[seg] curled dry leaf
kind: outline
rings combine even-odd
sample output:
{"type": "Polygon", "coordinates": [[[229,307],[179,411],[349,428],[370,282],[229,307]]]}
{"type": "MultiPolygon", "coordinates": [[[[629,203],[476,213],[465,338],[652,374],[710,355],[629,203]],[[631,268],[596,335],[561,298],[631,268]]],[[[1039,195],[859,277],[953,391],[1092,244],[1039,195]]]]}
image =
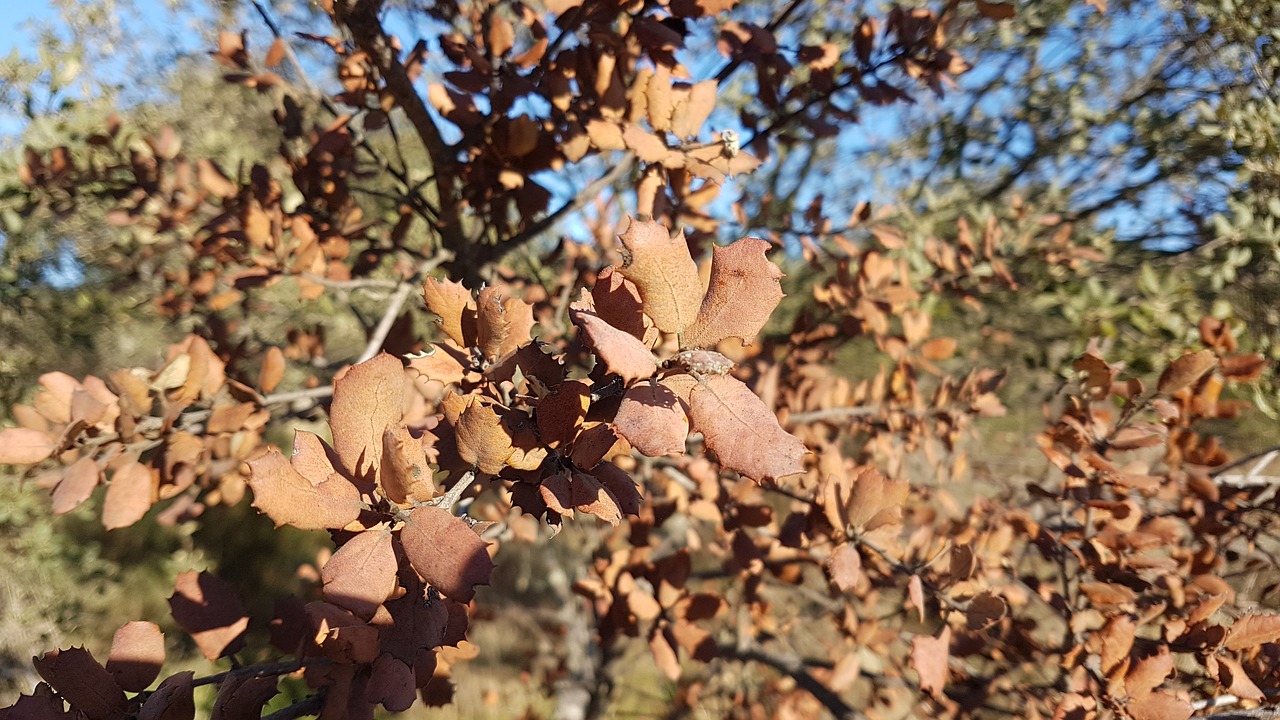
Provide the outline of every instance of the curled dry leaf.
{"type": "Polygon", "coordinates": [[[614,500],[619,511],[626,515],[635,516],[639,515],[642,499],[635,482],[626,472],[611,463],[602,463],[592,469],[591,474],[596,477],[614,500]]]}
{"type": "Polygon", "coordinates": [[[114,720],[124,717],[127,706],[126,696],[111,674],[83,647],[75,647],[65,650],[55,650],[33,659],[34,667],[41,677],[61,695],[73,709],[93,720],[114,720]]]}
{"type": "Polygon", "coordinates": [[[745,345],[762,329],[784,295],[779,282],[783,275],[779,267],[765,258],[765,252],[771,247],[767,241],[745,236],[727,247],[714,247],[709,285],[695,321],[682,335],[682,343],[687,347],[713,347],[727,337],[738,337],[745,345]]]}
{"type": "Polygon", "coordinates": [[[657,222],[633,220],[627,230],[620,238],[625,250],[622,274],[636,286],[643,303],[644,311],[661,331],[676,333],[684,331],[696,319],[703,294],[701,283],[682,230],[676,237],[672,237],[666,228],[657,222]]]}
{"type": "Polygon", "coordinates": [[[272,519],[277,527],[287,524],[302,529],[336,529],[344,527],[358,518],[363,507],[359,492],[355,486],[340,474],[335,472],[325,481],[314,485],[285,460],[282,454],[274,450],[249,463],[251,471],[248,482],[254,493],[253,506],[272,519]]]}
{"type": "Polygon", "coordinates": [[[334,447],[344,467],[355,480],[368,482],[375,479],[380,470],[383,447],[383,434],[387,428],[399,425],[401,419],[405,378],[403,366],[397,358],[384,353],[350,368],[335,381],[329,422],[334,440],[334,447]]]}
{"type": "Polygon", "coordinates": [[[432,469],[428,461],[422,440],[413,436],[404,426],[394,429],[388,428],[384,433],[383,467],[380,475],[381,485],[384,495],[392,502],[402,505],[430,500],[435,493],[432,469]]]}
{"type": "Polygon", "coordinates": [[[571,515],[574,510],[580,510],[615,525],[621,520],[622,514],[617,501],[599,480],[593,476],[582,472],[574,472],[571,477],[564,473],[545,479],[539,487],[542,498],[549,508],[565,516],[571,515]]]}
{"type": "Polygon", "coordinates": [[[286,367],[286,363],[282,350],[278,347],[270,347],[265,356],[259,373],[257,385],[259,390],[265,393],[271,393],[283,378],[286,367]]]}
{"type": "Polygon", "coordinates": [[[148,687],[158,676],[165,659],[165,651],[163,635],[158,626],[150,622],[136,621],[124,624],[115,633],[106,667],[120,688],[129,692],[140,692],[148,687]]]}
{"type": "Polygon", "coordinates": [[[623,397],[613,421],[614,428],[637,450],[646,456],[681,455],[685,452],[686,439],[689,432],[689,421],[685,404],[666,384],[640,383],[628,389],[623,397]]]}
{"type": "Polygon", "coordinates": [[[1236,620],[1230,627],[1225,642],[1225,647],[1229,650],[1236,651],[1258,646],[1267,643],[1275,643],[1280,642],[1280,615],[1270,615],[1250,614],[1236,620]]]}
{"type": "Polygon", "coordinates": [[[1162,374],[1158,382],[1158,392],[1165,394],[1173,394],[1191,385],[1216,366],[1218,362],[1216,355],[1208,349],[1192,353],[1187,353],[1170,364],[1162,374]]]}
{"type": "Polygon", "coordinates": [[[594,352],[611,372],[621,376],[625,382],[650,377],[657,371],[657,362],[652,352],[636,337],[608,324],[594,313],[570,309],[571,320],[581,328],[594,352]]]}
{"type": "Polygon", "coordinates": [[[356,535],[340,547],[323,566],[321,573],[325,600],[349,610],[359,617],[369,620],[395,589],[398,564],[393,547],[391,533],[384,524],[356,535]]]}
{"type": "Polygon", "coordinates": [[[480,291],[477,301],[477,334],[476,345],[485,359],[491,361],[497,357],[512,331],[512,325],[506,314],[500,289],[496,287],[487,287],[480,291]]]}
{"type": "Polygon", "coordinates": [[[804,471],[802,460],[807,451],[799,439],[783,430],[774,415],[746,385],[732,376],[713,376],[692,387],[689,404],[693,428],[703,433],[707,448],[714,452],[722,465],[758,482],[771,482],[788,475],[804,471]]]}
{"type": "Polygon", "coordinates": [[[487,546],[463,520],[454,516],[444,509],[424,506],[414,510],[401,532],[401,541],[409,561],[420,576],[447,597],[462,603],[468,603],[473,599],[476,585],[488,585],[494,565],[487,551],[487,546]]]}
{"type": "Polygon", "coordinates": [[[238,651],[244,644],[243,638],[249,619],[233,589],[228,583],[208,573],[191,570],[179,575],[175,584],[175,590],[168,600],[173,618],[182,629],[192,636],[204,656],[211,661],[238,651]]]}

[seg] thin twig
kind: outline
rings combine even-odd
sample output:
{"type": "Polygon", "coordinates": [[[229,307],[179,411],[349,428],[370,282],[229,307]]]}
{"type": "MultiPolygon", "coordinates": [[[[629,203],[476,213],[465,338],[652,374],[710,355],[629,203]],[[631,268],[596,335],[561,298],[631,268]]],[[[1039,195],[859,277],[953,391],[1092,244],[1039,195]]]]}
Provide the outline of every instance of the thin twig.
{"type": "Polygon", "coordinates": [[[816,679],[808,670],[801,659],[793,656],[787,657],[769,652],[754,642],[742,647],[728,647],[721,649],[730,657],[743,661],[758,662],[773,668],[795,680],[796,684],[807,691],[836,717],[842,720],[862,717],[855,709],[843,701],[836,693],[816,679]]]}
{"type": "Polygon", "coordinates": [[[602,176],[579,192],[570,200],[554,211],[529,226],[522,231],[503,242],[502,246],[517,247],[536,238],[550,228],[566,214],[582,208],[610,185],[631,169],[636,159],[634,153],[627,152],[621,160],[602,176]]]}
{"type": "Polygon", "coordinates": [[[330,660],[321,656],[287,661],[246,666],[195,679],[192,683],[193,687],[218,684],[233,677],[263,677],[287,675],[309,666],[329,664],[330,660]]]}
{"type": "Polygon", "coordinates": [[[458,502],[465,491],[474,483],[476,475],[474,470],[469,470],[442,496],[434,499],[424,504],[435,507],[441,507],[451,511],[458,502]]]}
{"type": "Polygon", "coordinates": [[[262,720],[292,720],[311,715],[317,715],[324,708],[325,698],[324,694],[315,694],[263,717],[262,720]]]}
{"type": "Polygon", "coordinates": [[[415,288],[415,284],[406,281],[400,284],[396,291],[391,297],[378,325],[371,336],[367,345],[357,360],[356,364],[366,361],[374,357],[381,349],[402,308],[415,288]]]}

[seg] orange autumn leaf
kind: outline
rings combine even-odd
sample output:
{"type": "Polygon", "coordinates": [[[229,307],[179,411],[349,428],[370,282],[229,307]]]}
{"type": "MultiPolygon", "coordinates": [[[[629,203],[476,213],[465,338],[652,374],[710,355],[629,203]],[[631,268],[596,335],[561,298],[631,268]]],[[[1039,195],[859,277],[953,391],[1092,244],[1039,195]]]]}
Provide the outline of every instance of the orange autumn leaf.
{"type": "Polygon", "coordinates": [[[682,230],[674,238],[660,222],[632,220],[626,231],[619,237],[625,250],[621,273],[636,286],[642,300],[644,311],[661,331],[676,333],[684,331],[697,317],[703,294],[701,283],[682,230]]]}
{"type": "Polygon", "coordinates": [[[765,258],[765,253],[771,245],[762,239],[745,237],[727,246],[714,248],[709,285],[695,321],[682,335],[682,343],[687,347],[713,347],[726,337],[738,337],[745,345],[762,329],[784,296],[779,282],[783,275],[779,267],[765,258]]]}

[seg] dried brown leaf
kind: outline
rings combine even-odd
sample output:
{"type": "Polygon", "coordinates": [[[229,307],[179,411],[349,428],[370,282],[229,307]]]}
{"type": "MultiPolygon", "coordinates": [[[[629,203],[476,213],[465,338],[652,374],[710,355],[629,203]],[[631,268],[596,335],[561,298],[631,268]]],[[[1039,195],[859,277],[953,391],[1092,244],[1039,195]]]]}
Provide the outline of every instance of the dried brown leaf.
{"type": "Polygon", "coordinates": [[[623,140],[627,148],[634,152],[637,158],[643,162],[652,163],[661,163],[669,158],[673,152],[663,139],[637,125],[627,123],[622,134],[623,140]]]}
{"type": "Polygon", "coordinates": [[[846,592],[855,588],[862,575],[861,555],[856,548],[848,543],[841,543],[831,554],[827,562],[827,568],[832,580],[840,590],[846,592]]]}
{"type": "Polygon", "coordinates": [[[1231,694],[1247,700],[1258,701],[1264,700],[1265,695],[1257,685],[1250,679],[1240,662],[1232,658],[1224,656],[1216,656],[1215,659],[1218,664],[1217,680],[1219,684],[1231,694]]]}
{"type": "Polygon", "coordinates": [[[1229,650],[1236,651],[1254,648],[1266,643],[1280,643],[1280,615],[1268,615],[1250,614],[1237,619],[1230,627],[1225,642],[1225,647],[1229,650]]]}
{"type": "Polygon", "coordinates": [[[369,703],[382,704],[387,711],[395,713],[407,710],[415,701],[417,688],[413,669],[405,663],[389,654],[383,654],[374,663],[368,685],[366,689],[365,698],[369,703]]]}
{"type": "Polygon", "coordinates": [[[638,487],[629,474],[611,463],[603,463],[592,469],[592,475],[596,477],[614,500],[620,512],[627,515],[638,516],[642,500],[638,487]]]}
{"type": "Polygon", "coordinates": [[[339,529],[358,519],[363,506],[358,489],[343,476],[335,472],[325,481],[315,485],[291,466],[278,451],[274,450],[249,463],[251,471],[248,482],[254,493],[253,505],[273,520],[277,527],[287,524],[302,529],[339,529]]]}
{"type": "Polygon", "coordinates": [[[948,670],[951,631],[949,626],[945,626],[938,637],[920,636],[913,637],[910,657],[912,666],[919,676],[921,690],[937,697],[941,695],[945,688],[948,670]]]}
{"type": "Polygon", "coordinates": [[[1140,697],[1131,699],[1125,707],[1131,717],[1135,720],[1187,720],[1191,717],[1193,710],[1192,706],[1187,701],[1166,693],[1153,693],[1140,697]]]}
{"type": "Polygon", "coordinates": [[[462,603],[468,603],[473,599],[476,585],[488,585],[494,565],[487,551],[487,546],[465,522],[441,508],[419,506],[411,515],[401,532],[401,541],[409,561],[420,576],[447,597],[462,603]]]}
{"type": "Polygon", "coordinates": [[[263,708],[278,692],[278,677],[274,676],[233,675],[221,683],[210,716],[211,720],[249,720],[261,717],[263,708]]]}
{"type": "Polygon", "coordinates": [[[1125,678],[1125,687],[1131,697],[1139,698],[1150,693],[1164,681],[1174,670],[1174,657],[1167,647],[1161,647],[1159,652],[1136,661],[1130,668],[1125,678]]]}
{"type": "Polygon", "coordinates": [[[356,535],[340,547],[323,566],[321,573],[325,600],[349,610],[358,617],[369,619],[395,589],[398,564],[393,547],[391,533],[383,524],[356,535]]]}
{"type": "Polygon", "coordinates": [[[429,310],[438,316],[442,331],[460,348],[470,347],[475,341],[476,307],[470,292],[461,283],[433,278],[428,278],[424,284],[424,300],[429,310]]]}
{"type": "Polygon", "coordinates": [[[260,369],[257,384],[259,390],[265,393],[271,393],[283,378],[286,367],[286,363],[283,352],[279,347],[272,346],[267,351],[260,369]]]}
{"type": "Polygon", "coordinates": [[[609,371],[622,377],[625,382],[650,377],[657,371],[657,362],[652,352],[636,337],[607,323],[592,312],[576,310],[570,308],[570,317],[585,335],[588,343],[609,371]]]}
{"type": "Polygon", "coordinates": [[[193,720],[195,716],[194,692],[194,671],[184,671],[165,678],[153,692],[148,695],[138,715],[138,720],[193,720]]]}
{"type": "Polygon", "coordinates": [[[590,403],[591,389],[589,384],[580,380],[572,380],[564,383],[538,402],[535,413],[539,436],[545,445],[553,449],[568,445],[576,437],[585,417],[590,403]]]}
{"type": "Polygon", "coordinates": [[[383,434],[387,428],[401,425],[405,375],[401,361],[390,355],[383,353],[367,361],[350,367],[335,382],[329,422],[333,437],[333,445],[345,469],[358,481],[375,480],[380,469],[383,447],[383,434]]]}
{"type": "Polygon", "coordinates": [[[115,471],[108,486],[103,506],[102,522],[107,530],[128,527],[144,517],[156,499],[157,483],[152,469],[135,461],[126,464],[115,471]]]}
{"type": "Polygon", "coordinates": [[[709,286],[695,321],[682,335],[682,344],[687,347],[713,347],[726,337],[738,337],[745,345],[761,330],[784,295],[779,284],[783,274],[778,266],[766,259],[765,253],[770,247],[769,242],[756,238],[744,237],[728,246],[714,248],[709,286]]]}
{"type": "Polygon", "coordinates": [[[0,465],[28,465],[38,463],[48,458],[57,448],[57,437],[42,431],[25,428],[8,428],[0,431],[0,465]]]}
{"type": "Polygon", "coordinates": [[[1173,394],[1191,385],[1216,366],[1218,362],[1216,355],[1208,349],[1192,353],[1187,353],[1170,364],[1162,374],[1158,382],[1158,392],[1165,394],[1173,394]]]}
{"type": "Polygon", "coordinates": [[[624,264],[620,272],[636,286],[642,300],[644,311],[663,332],[682,333],[697,317],[703,294],[701,283],[682,230],[673,238],[665,227],[656,222],[634,220],[620,237],[624,250],[624,264]]]}
{"type": "Polygon", "coordinates": [[[732,376],[712,376],[692,387],[689,405],[693,428],[703,433],[707,448],[714,452],[721,465],[759,482],[770,482],[804,470],[802,459],[807,451],[801,441],[781,428],[776,417],[746,385],[732,376]]]}
{"type": "Polygon", "coordinates": [[[511,321],[507,318],[500,288],[490,286],[481,290],[477,302],[477,335],[476,344],[485,359],[491,361],[497,357],[512,331],[511,321]]]}
{"type": "Polygon", "coordinates": [[[233,589],[228,583],[207,573],[190,570],[179,575],[175,584],[175,590],[168,600],[173,618],[182,629],[192,636],[204,656],[211,661],[239,651],[244,646],[244,634],[248,625],[248,617],[233,589]]]}
{"type": "Polygon", "coordinates": [[[491,405],[481,402],[478,396],[468,395],[464,401],[464,408],[458,417],[455,429],[458,452],[462,459],[487,474],[497,474],[502,470],[514,452],[511,434],[491,405]]]}
{"type": "Polygon", "coordinates": [[[389,428],[384,432],[383,466],[380,477],[383,493],[392,502],[403,505],[415,502],[426,502],[434,496],[435,492],[432,469],[428,461],[422,440],[413,436],[404,426],[395,429],[389,428]]]}
{"type": "Polygon", "coordinates": [[[585,473],[575,472],[571,477],[567,474],[561,474],[544,479],[540,487],[541,496],[549,508],[563,515],[571,515],[574,510],[580,510],[616,525],[621,519],[621,512],[616,501],[598,479],[585,473]]]}
{"type": "Polygon", "coordinates": [[[984,630],[1001,621],[1008,614],[1008,606],[1003,598],[989,591],[985,591],[979,594],[972,599],[966,612],[966,626],[971,631],[977,631],[984,630]]]}
{"type": "Polygon", "coordinates": [[[117,630],[114,636],[106,668],[111,674],[120,688],[129,692],[142,692],[157,678],[165,660],[165,651],[163,635],[158,626],[150,622],[136,621],[127,623],[117,630]]]}
{"type": "Polygon", "coordinates": [[[96,462],[91,457],[82,457],[70,466],[52,493],[52,513],[57,514],[64,514],[73,510],[90,497],[99,482],[101,474],[96,462]]]}
{"type": "Polygon", "coordinates": [[[689,430],[689,421],[685,405],[670,388],[662,384],[641,383],[627,389],[612,423],[621,436],[627,439],[636,450],[650,457],[665,455],[683,455],[689,430]]]}
{"type": "Polygon", "coordinates": [[[33,664],[38,674],[64,698],[72,709],[81,712],[91,720],[115,720],[124,716],[127,705],[126,696],[111,674],[83,647],[74,647],[66,650],[53,650],[33,659],[33,664]]]}

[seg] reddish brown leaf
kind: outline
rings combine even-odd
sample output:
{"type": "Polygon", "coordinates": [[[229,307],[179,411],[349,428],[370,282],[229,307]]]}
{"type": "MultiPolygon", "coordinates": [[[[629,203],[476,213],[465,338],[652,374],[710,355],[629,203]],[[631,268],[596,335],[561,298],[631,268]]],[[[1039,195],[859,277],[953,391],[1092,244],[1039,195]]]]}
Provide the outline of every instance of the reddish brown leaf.
{"type": "Polygon", "coordinates": [[[279,347],[273,346],[267,350],[260,369],[257,383],[258,389],[265,393],[271,393],[283,378],[286,367],[286,362],[282,351],[279,347]]]}
{"type": "Polygon", "coordinates": [[[624,514],[638,517],[642,499],[635,482],[625,471],[610,463],[604,463],[592,468],[592,475],[597,478],[608,493],[616,502],[617,508],[624,514]]]}
{"type": "Polygon", "coordinates": [[[922,624],[925,619],[925,601],[923,591],[923,582],[918,574],[912,574],[909,579],[908,584],[908,597],[912,606],[917,610],[919,620],[922,624]]]}
{"type": "Polygon", "coordinates": [[[74,647],[66,650],[55,650],[33,659],[33,665],[42,678],[60,694],[73,709],[83,713],[91,720],[113,720],[123,717],[127,706],[126,696],[110,673],[92,657],[90,653],[82,647],[74,647]]]}
{"type": "Polygon", "coordinates": [[[194,671],[184,671],[165,678],[147,698],[138,714],[138,720],[193,720],[195,713],[193,690],[194,671]]]}
{"type": "Polygon", "coordinates": [[[713,347],[726,337],[738,337],[745,345],[761,330],[783,297],[780,282],[783,274],[778,266],[766,259],[765,252],[771,247],[767,241],[746,236],[728,246],[714,248],[709,286],[695,321],[681,336],[685,347],[713,347]]]}
{"type": "Polygon", "coordinates": [[[243,636],[248,624],[248,619],[238,598],[229,584],[207,573],[190,570],[179,575],[175,584],[175,593],[168,598],[174,620],[184,630],[192,636],[204,656],[211,661],[238,651],[244,644],[243,636]]]}
{"type": "Polygon", "coordinates": [[[317,601],[306,604],[305,611],[314,632],[313,636],[325,657],[340,663],[354,663],[361,664],[374,662],[379,652],[379,631],[347,611],[329,603],[317,601]]]}
{"type": "Polygon", "coordinates": [[[323,439],[311,432],[299,430],[295,431],[290,460],[290,465],[312,485],[319,485],[327,480],[337,471],[336,467],[342,465],[335,452],[323,439]]]}
{"type": "Polygon", "coordinates": [[[416,669],[423,654],[444,644],[450,618],[446,600],[427,600],[425,588],[418,587],[385,604],[386,613],[379,613],[373,621],[379,631],[380,643],[383,652],[388,653],[407,664],[413,663],[416,669]]]}
{"type": "Polygon", "coordinates": [[[949,625],[944,627],[939,637],[917,636],[912,639],[911,664],[919,676],[921,690],[939,697],[944,692],[947,678],[951,632],[949,625]]]}
{"type": "Polygon", "coordinates": [[[324,597],[334,604],[347,609],[357,616],[366,619],[370,618],[396,588],[397,560],[393,549],[391,532],[383,524],[354,536],[337,550],[324,565],[321,572],[324,597]]]}
{"type": "Polygon", "coordinates": [[[1012,18],[1016,16],[1016,9],[1014,5],[1010,3],[1003,3],[989,2],[986,0],[976,0],[977,7],[980,13],[985,17],[997,20],[1003,20],[1012,18]]]}
{"type": "Polygon", "coordinates": [[[1174,671],[1174,657],[1167,647],[1161,647],[1158,653],[1141,659],[1134,663],[1129,670],[1125,679],[1125,686],[1130,696],[1137,698],[1149,694],[1165,680],[1174,671]]]}
{"type": "Polygon", "coordinates": [[[101,474],[96,462],[91,457],[82,457],[70,466],[52,493],[52,513],[63,514],[73,510],[90,497],[97,485],[101,474]]]}
{"type": "Polygon", "coordinates": [[[979,594],[972,599],[966,612],[966,624],[968,629],[972,631],[979,631],[990,627],[1001,621],[1008,612],[1008,606],[1003,598],[989,591],[985,591],[979,594]]]}
{"type": "Polygon", "coordinates": [[[612,423],[620,435],[628,440],[634,448],[643,454],[652,457],[664,455],[683,455],[689,430],[689,419],[684,404],[669,387],[662,384],[641,383],[627,389],[612,423]]]}
{"type": "Polygon", "coordinates": [[[432,278],[428,278],[424,284],[424,299],[429,310],[439,316],[439,322],[443,331],[458,347],[467,348],[475,341],[475,305],[470,292],[460,283],[432,278]]]}
{"type": "Polygon", "coordinates": [[[636,337],[606,323],[593,313],[570,309],[571,320],[580,327],[592,349],[610,371],[622,377],[625,382],[650,377],[657,371],[657,362],[652,352],[636,337]]]}
{"type": "Polygon", "coordinates": [[[120,688],[129,692],[139,692],[146,689],[158,676],[165,659],[164,639],[159,627],[152,622],[136,621],[124,624],[115,634],[106,667],[115,679],[120,688]]]}
{"type": "Polygon", "coordinates": [[[1101,644],[1100,655],[1102,669],[1105,673],[1109,674],[1128,658],[1133,647],[1136,630],[1136,623],[1128,614],[1111,617],[1100,633],[1101,644]]]}
{"type": "Polygon", "coordinates": [[[633,282],[627,279],[614,267],[610,266],[601,271],[590,294],[571,306],[576,309],[592,311],[608,324],[632,335],[648,345],[649,336],[653,334],[652,323],[643,313],[639,291],[633,282]]]}
{"type": "Polygon", "coordinates": [[[807,451],[799,439],[783,430],[774,415],[746,385],[732,376],[712,376],[693,386],[690,399],[690,415],[694,429],[702,432],[708,449],[715,453],[721,465],[759,482],[769,482],[804,470],[802,459],[807,451]]]}
{"type": "Polygon", "coordinates": [[[365,697],[368,702],[382,705],[390,712],[402,712],[408,709],[416,699],[416,685],[414,671],[405,663],[389,654],[382,654],[374,664],[365,697]]]}
{"type": "Polygon", "coordinates": [[[1218,361],[1216,355],[1208,349],[1192,353],[1187,353],[1171,363],[1161,375],[1157,387],[1159,392],[1165,394],[1173,394],[1189,386],[1215,367],[1218,361]]]}
{"type": "Polygon", "coordinates": [[[659,671],[672,682],[678,680],[681,674],[681,667],[675,649],[676,644],[669,631],[659,625],[655,625],[649,637],[649,646],[659,671]]]}
{"type": "Polygon", "coordinates": [[[1153,693],[1137,698],[1131,699],[1125,707],[1131,717],[1135,720],[1187,720],[1191,717],[1193,710],[1191,705],[1186,701],[1166,693],[1153,693]]]}
{"type": "Polygon", "coordinates": [[[1218,665],[1217,680],[1219,684],[1231,694],[1244,699],[1256,701],[1262,701],[1266,696],[1255,683],[1249,678],[1240,662],[1232,658],[1224,656],[1214,656],[1218,665]]]}
{"type": "Polygon", "coordinates": [[[701,283],[682,230],[674,238],[660,223],[632,220],[626,232],[619,236],[624,248],[624,263],[621,272],[636,285],[643,303],[644,311],[663,332],[682,333],[697,317],[703,294],[701,283]]]}
{"type": "Polygon", "coordinates": [[[462,351],[446,339],[445,342],[430,346],[419,354],[406,356],[408,360],[408,367],[417,372],[421,377],[448,385],[461,382],[467,374],[471,362],[462,351]]]}
{"type": "Polygon", "coordinates": [[[539,401],[536,407],[536,419],[540,438],[549,448],[558,448],[571,442],[576,436],[590,404],[591,386],[580,379],[564,383],[539,401]]]}
{"type": "Polygon", "coordinates": [[[1266,643],[1280,643],[1280,615],[1268,615],[1250,614],[1237,619],[1230,627],[1226,638],[1225,645],[1228,650],[1236,651],[1254,648],[1266,643]]]}
{"type": "Polygon", "coordinates": [[[476,344],[485,359],[491,361],[497,357],[512,331],[511,321],[507,318],[500,288],[490,286],[481,290],[477,302],[477,337],[476,344]]]}
{"type": "Polygon", "coordinates": [[[497,474],[503,469],[514,451],[511,435],[501,419],[491,406],[480,401],[478,396],[468,395],[463,401],[465,405],[458,417],[455,429],[458,451],[462,459],[487,474],[497,474]]]}
{"type": "Polygon", "coordinates": [[[848,543],[841,543],[831,554],[827,562],[827,568],[832,580],[841,591],[848,591],[854,589],[862,575],[861,555],[856,548],[848,543]]]}
{"type": "Polygon", "coordinates": [[[363,506],[358,489],[338,473],[333,473],[328,480],[315,485],[291,466],[278,451],[274,450],[249,463],[251,471],[248,482],[254,493],[253,505],[273,520],[277,527],[287,524],[303,529],[339,529],[358,519],[363,506]]]}
{"type": "Polygon", "coordinates": [[[45,432],[26,428],[9,428],[0,431],[0,465],[26,465],[39,463],[49,457],[57,448],[57,437],[45,432]]]}
{"type": "Polygon", "coordinates": [[[262,708],[278,693],[278,678],[274,676],[257,677],[250,675],[233,675],[221,683],[211,713],[211,720],[249,720],[262,717],[262,708]]]}
{"type": "Polygon", "coordinates": [[[434,496],[435,490],[432,468],[429,464],[422,440],[413,436],[404,426],[395,429],[389,428],[384,432],[383,468],[380,475],[382,490],[389,500],[398,504],[408,504],[414,502],[426,502],[434,496]]]}
{"type": "Polygon", "coordinates": [[[130,526],[144,517],[154,502],[157,484],[151,468],[136,462],[129,462],[115,471],[108,486],[104,502],[102,519],[104,527],[109,530],[130,526]]]}
{"type": "Polygon", "coordinates": [[[387,428],[399,426],[401,420],[405,375],[401,361],[392,356],[384,353],[352,367],[334,381],[334,390],[329,422],[333,436],[334,447],[344,466],[357,480],[374,479],[380,470],[383,445],[383,433],[387,428]]]}
{"type": "Polygon", "coordinates": [[[621,520],[621,512],[616,501],[597,478],[585,473],[575,472],[572,477],[562,474],[545,479],[540,487],[542,498],[550,508],[566,516],[576,509],[598,517],[603,520],[615,525],[621,520]]]}
{"type": "MultiPolygon", "coordinates": [[[[608,423],[593,421],[585,424],[578,436],[574,441],[570,458],[576,467],[585,470],[592,470],[619,445],[620,438],[612,426],[608,423]]],[[[626,451],[625,442],[619,451],[626,451]]]]}
{"type": "Polygon", "coordinates": [[[455,517],[442,508],[419,507],[412,514],[402,530],[401,539],[406,555],[413,567],[421,577],[447,597],[467,604],[473,599],[476,585],[488,585],[494,565],[487,551],[487,544],[479,538],[463,520],[455,517]]]}

